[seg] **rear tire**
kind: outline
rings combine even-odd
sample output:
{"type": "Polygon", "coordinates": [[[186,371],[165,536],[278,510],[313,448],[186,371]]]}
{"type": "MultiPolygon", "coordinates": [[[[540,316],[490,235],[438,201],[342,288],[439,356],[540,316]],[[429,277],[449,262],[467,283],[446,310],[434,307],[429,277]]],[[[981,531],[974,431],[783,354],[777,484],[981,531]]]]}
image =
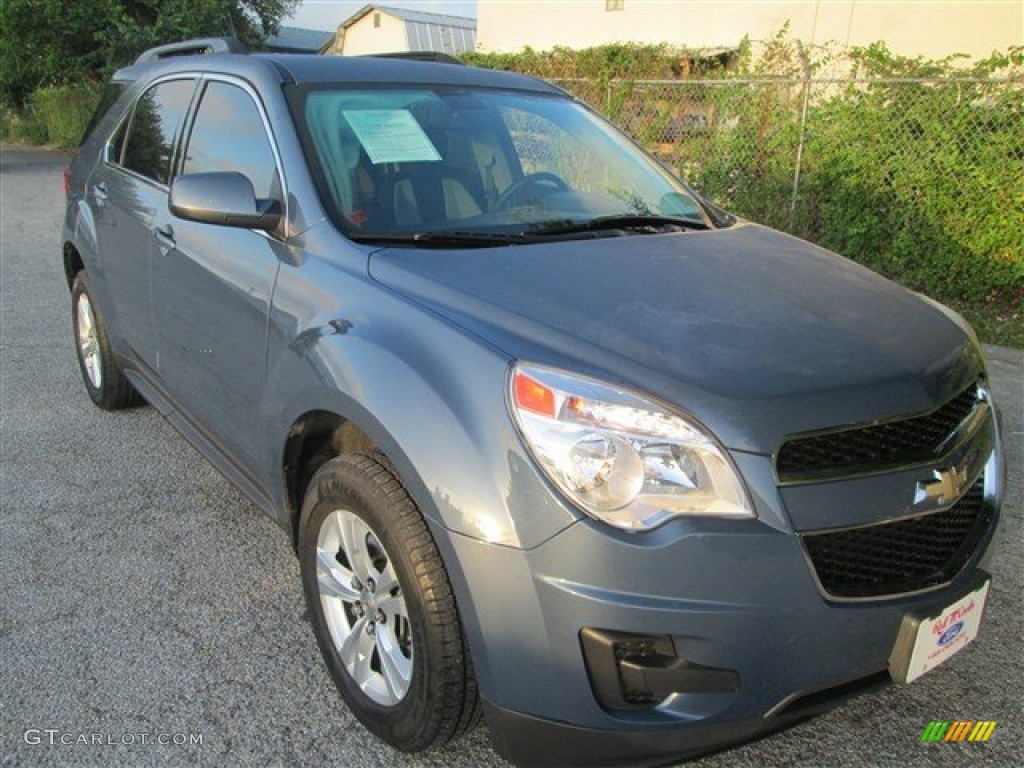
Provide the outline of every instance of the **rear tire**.
{"type": "Polygon", "coordinates": [[[90,293],[87,275],[83,269],[76,275],[72,285],[72,318],[77,357],[85,386],[94,404],[105,410],[116,410],[130,406],[137,401],[136,392],[124,375],[117,363],[110,346],[106,325],[95,304],[90,293]]]}
{"type": "Polygon", "coordinates": [[[480,720],[480,706],[473,670],[447,573],[432,537],[418,509],[383,457],[377,454],[344,454],[325,463],[311,479],[303,506],[299,538],[299,554],[305,595],[320,650],[345,702],[360,721],[373,733],[401,751],[415,752],[438,747],[470,730],[480,720]]]}

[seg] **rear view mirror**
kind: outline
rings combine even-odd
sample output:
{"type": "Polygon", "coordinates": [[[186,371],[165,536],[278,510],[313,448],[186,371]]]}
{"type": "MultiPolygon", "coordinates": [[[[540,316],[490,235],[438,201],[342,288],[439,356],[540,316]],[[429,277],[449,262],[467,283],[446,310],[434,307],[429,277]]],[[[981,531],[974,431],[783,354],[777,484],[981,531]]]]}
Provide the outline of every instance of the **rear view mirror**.
{"type": "Polygon", "coordinates": [[[243,174],[236,172],[215,172],[182,175],[174,179],[170,187],[169,210],[177,217],[188,220],[219,225],[266,230],[276,229],[281,220],[281,206],[276,200],[257,200],[250,180],[243,174]]]}

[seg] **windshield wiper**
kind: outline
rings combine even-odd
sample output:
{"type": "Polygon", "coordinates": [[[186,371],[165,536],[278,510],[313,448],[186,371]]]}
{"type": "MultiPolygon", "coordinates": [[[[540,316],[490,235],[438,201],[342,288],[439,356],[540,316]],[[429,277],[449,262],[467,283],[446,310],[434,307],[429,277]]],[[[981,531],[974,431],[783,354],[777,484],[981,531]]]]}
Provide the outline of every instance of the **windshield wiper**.
{"type": "Polygon", "coordinates": [[[411,245],[420,247],[457,248],[489,247],[544,242],[564,236],[568,239],[582,235],[597,238],[614,236],[616,232],[665,233],[663,232],[710,229],[704,220],[681,217],[646,215],[615,215],[574,222],[560,222],[520,232],[502,232],[447,230],[426,231],[411,233],[353,233],[348,236],[356,242],[378,244],[411,245]]]}
{"type": "Polygon", "coordinates": [[[704,220],[685,217],[625,214],[599,217],[580,222],[554,225],[534,230],[530,234],[546,236],[599,231],[604,230],[623,230],[656,233],[669,231],[708,230],[709,226],[704,220]]]}
{"type": "Polygon", "coordinates": [[[429,247],[485,247],[525,243],[532,241],[529,233],[474,232],[470,231],[448,231],[440,230],[411,233],[377,233],[353,234],[349,237],[357,242],[368,243],[381,243],[404,244],[429,247]]]}

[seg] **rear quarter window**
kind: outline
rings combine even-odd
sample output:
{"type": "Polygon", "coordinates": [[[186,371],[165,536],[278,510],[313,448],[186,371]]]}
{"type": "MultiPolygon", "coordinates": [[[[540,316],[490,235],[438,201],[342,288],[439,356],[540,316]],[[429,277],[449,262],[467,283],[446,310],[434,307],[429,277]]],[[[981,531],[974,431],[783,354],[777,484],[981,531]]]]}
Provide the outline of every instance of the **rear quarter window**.
{"type": "Polygon", "coordinates": [[[147,90],[138,100],[129,126],[121,163],[123,167],[162,184],[168,183],[174,149],[177,136],[190,103],[195,84],[193,79],[161,82],[147,90]]]}
{"type": "Polygon", "coordinates": [[[125,90],[128,84],[123,82],[110,82],[105,87],[101,94],[99,101],[81,138],[80,145],[84,143],[94,132],[101,121],[116,103],[125,90]]]}

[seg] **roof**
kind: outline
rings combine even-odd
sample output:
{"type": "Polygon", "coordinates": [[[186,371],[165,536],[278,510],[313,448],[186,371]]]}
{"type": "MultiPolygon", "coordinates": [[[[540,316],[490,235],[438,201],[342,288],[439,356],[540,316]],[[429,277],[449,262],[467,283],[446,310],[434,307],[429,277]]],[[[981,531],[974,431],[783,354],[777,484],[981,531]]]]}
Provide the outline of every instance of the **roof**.
{"type": "MultiPolygon", "coordinates": [[[[536,78],[516,73],[453,64],[369,56],[353,56],[349,57],[272,54],[254,54],[247,58],[272,61],[289,74],[297,84],[343,83],[437,85],[501,88],[561,94],[561,90],[536,78]]],[[[210,55],[211,62],[214,58],[246,58],[227,55],[210,55]]]]}
{"type": "Polygon", "coordinates": [[[328,46],[334,36],[334,32],[287,26],[281,26],[276,34],[266,37],[267,48],[272,51],[289,52],[301,52],[318,53],[328,46]]]}
{"type": "Polygon", "coordinates": [[[466,29],[476,30],[477,22],[476,18],[418,11],[409,9],[383,5],[369,4],[359,10],[342,23],[343,28],[351,26],[368,14],[373,11],[383,12],[409,22],[458,27],[466,29]]]}
{"type": "Polygon", "coordinates": [[[296,84],[369,84],[446,85],[460,87],[502,88],[551,94],[563,94],[561,90],[538,79],[520,74],[446,63],[366,56],[345,57],[279,53],[205,53],[194,55],[178,55],[160,59],[148,59],[117,71],[113,79],[121,81],[147,80],[175,72],[216,72],[250,78],[255,83],[285,82],[296,84]]]}

